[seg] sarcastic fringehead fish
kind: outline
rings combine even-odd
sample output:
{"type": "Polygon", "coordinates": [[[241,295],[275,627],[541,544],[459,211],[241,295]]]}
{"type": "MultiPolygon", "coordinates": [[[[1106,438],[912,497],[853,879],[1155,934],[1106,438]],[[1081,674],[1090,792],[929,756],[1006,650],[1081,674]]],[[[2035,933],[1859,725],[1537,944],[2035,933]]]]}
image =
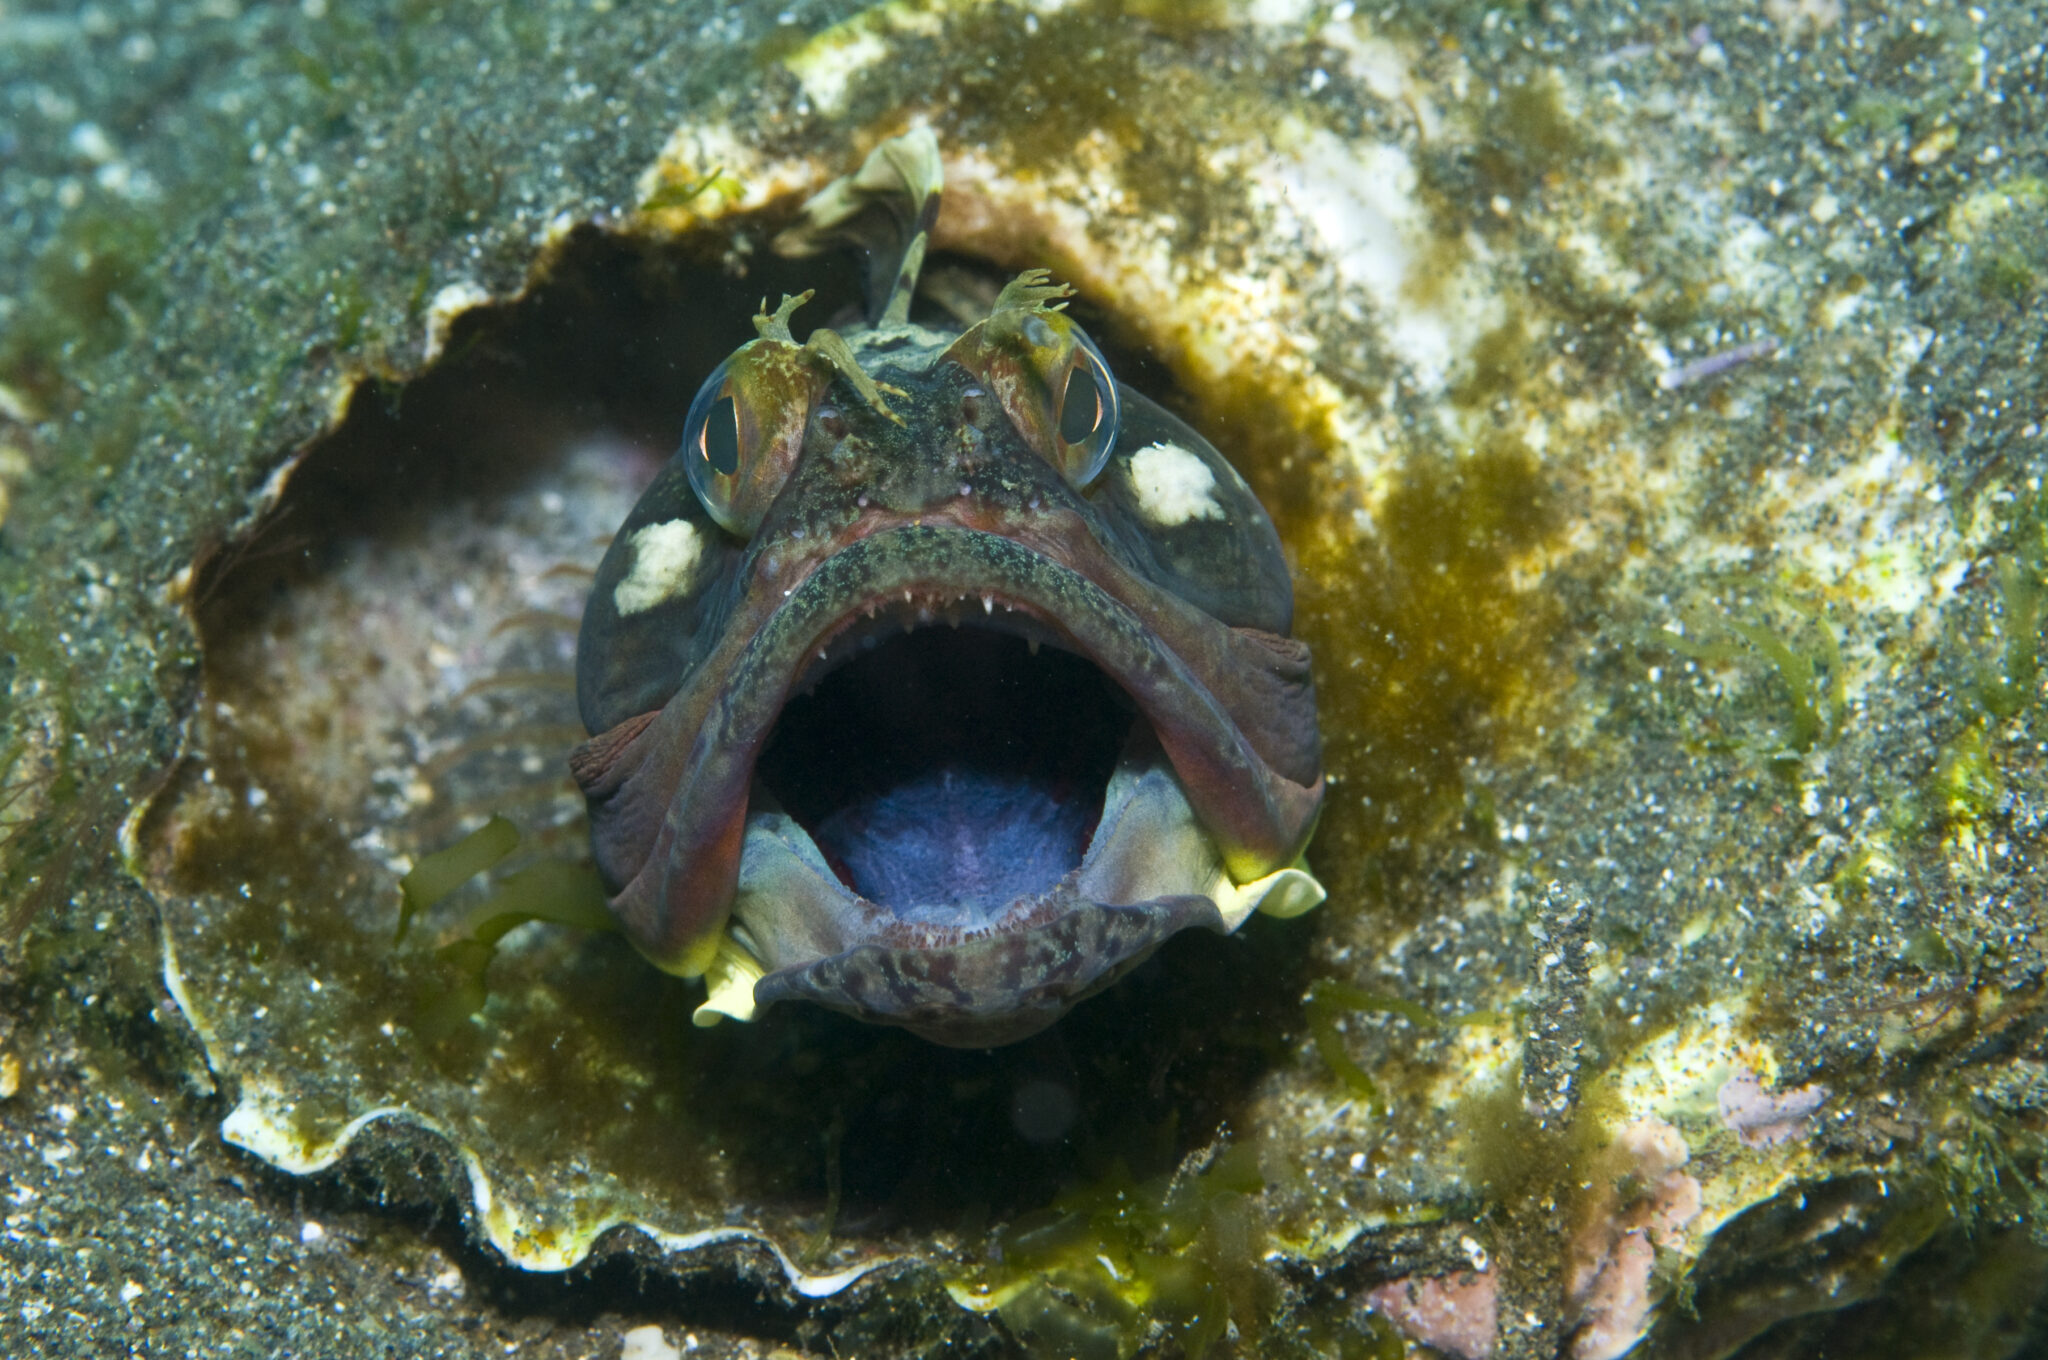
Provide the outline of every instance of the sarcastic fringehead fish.
{"type": "Polygon", "coordinates": [[[1171,934],[1195,926],[1228,933],[1258,909],[1291,916],[1324,896],[1299,862],[1324,794],[1308,649],[1291,638],[1292,589],[1272,522],[1225,458],[1185,424],[1117,381],[1040,269],[1010,282],[985,318],[960,333],[910,322],[911,299],[939,203],[939,151],[929,131],[881,144],[859,170],[813,198],[777,247],[801,255],[841,242],[869,250],[870,324],[795,340],[789,321],[808,294],[754,319],[759,334],[711,373],[690,408],[681,448],[640,499],[604,557],[584,614],[577,661],[580,712],[592,736],[572,757],[613,913],[636,948],[664,970],[709,981],[700,1024],[800,998],[958,1046],[992,1045],[1026,1037],[1134,967],[1171,934]]]}

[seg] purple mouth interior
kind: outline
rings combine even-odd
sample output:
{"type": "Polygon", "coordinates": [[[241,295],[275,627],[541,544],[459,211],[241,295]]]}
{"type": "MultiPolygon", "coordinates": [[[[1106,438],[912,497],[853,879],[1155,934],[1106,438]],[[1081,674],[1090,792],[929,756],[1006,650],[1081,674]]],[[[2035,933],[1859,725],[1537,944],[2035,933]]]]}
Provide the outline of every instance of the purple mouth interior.
{"type": "Polygon", "coordinates": [[[1038,896],[1079,865],[1102,813],[1105,788],[1137,714],[1119,687],[1083,657],[989,627],[927,627],[863,641],[858,652],[788,703],[756,768],[757,781],[809,833],[846,887],[906,920],[971,928],[995,923],[1015,901],[1038,896]]]}

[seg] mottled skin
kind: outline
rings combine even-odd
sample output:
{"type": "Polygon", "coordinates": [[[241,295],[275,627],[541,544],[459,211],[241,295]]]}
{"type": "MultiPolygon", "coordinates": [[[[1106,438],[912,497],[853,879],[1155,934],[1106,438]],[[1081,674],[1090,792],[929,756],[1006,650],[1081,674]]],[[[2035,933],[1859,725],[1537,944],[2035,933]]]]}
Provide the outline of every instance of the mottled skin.
{"type": "Polygon", "coordinates": [[[761,962],[758,1000],[802,996],[955,1043],[999,1042],[1036,1029],[1128,968],[1174,929],[1228,925],[1199,891],[1115,900],[1166,880],[1143,872],[1143,837],[990,918],[908,921],[837,884],[808,888],[824,910],[742,893],[741,917],[728,934],[744,850],[774,807],[752,792],[756,762],[790,696],[877,630],[965,623],[1018,633],[1088,658],[1128,694],[1144,717],[1121,767],[1189,807],[1231,881],[1254,880],[1296,860],[1312,827],[1323,787],[1306,648],[1289,638],[1292,592],[1271,522],[1227,462],[1187,426],[1135,392],[1120,387],[1123,420],[1106,467],[1082,487],[1058,461],[1058,404],[1074,361],[1071,323],[1045,305],[1054,290],[1012,287],[991,319],[960,337],[884,316],[845,337],[857,374],[766,318],[745,393],[788,431],[779,451],[742,447],[741,457],[779,457],[755,527],[745,538],[718,525],[691,489],[682,453],[653,482],[613,541],[588,602],[579,649],[579,700],[592,737],[573,764],[590,804],[594,850],[625,933],[658,965],[687,975],[705,972],[725,940],[761,962]],[[1177,522],[1144,499],[1131,458],[1159,444],[1206,467],[1214,482],[1177,522]],[[694,547],[692,567],[658,603],[621,612],[620,583],[633,577],[648,525],[694,547]]]}

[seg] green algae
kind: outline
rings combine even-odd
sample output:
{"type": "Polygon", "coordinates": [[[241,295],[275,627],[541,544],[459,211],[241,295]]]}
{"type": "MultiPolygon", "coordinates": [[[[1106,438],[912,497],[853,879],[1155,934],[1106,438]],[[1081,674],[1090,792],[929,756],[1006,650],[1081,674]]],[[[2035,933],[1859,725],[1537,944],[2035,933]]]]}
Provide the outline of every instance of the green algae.
{"type": "Polygon", "coordinates": [[[726,201],[739,201],[745,194],[745,185],[721,167],[715,167],[703,175],[677,183],[663,183],[639,205],[644,212],[666,208],[688,208],[706,193],[716,193],[726,201]]]}
{"type": "Polygon", "coordinates": [[[1558,81],[1547,73],[1514,79],[1480,95],[1482,134],[1470,162],[1487,197],[1497,194],[1517,202],[1540,190],[1557,188],[1567,169],[1574,175],[1612,172],[1615,158],[1602,146],[1590,139],[1566,110],[1558,81]]]}
{"type": "Polygon", "coordinates": [[[1578,1174],[1601,1140],[1596,1120],[1576,1119],[1562,1129],[1548,1128],[1527,1108],[1515,1081],[1503,1081],[1475,1090],[1461,1100],[1452,1118],[1461,1135],[1463,1172],[1467,1182],[1503,1214],[1512,1215],[1571,1191],[1584,1177],[1578,1174]]]}
{"type": "MultiPolygon", "coordinates": [[[[1766,664],[1767,685],[1759,688],[1759,697],[1777,700],[1777,709],[1766,709],[1767,735],[1730,741],[1725,744],[1754,753],[1785,782],[1797,784],[1807,756],[1833,748],[1842,740],[1849,719],[1848,678],[1835,628],[1823,611],[1780,590],[1766,589],[1745,616],[1732,609],[1716,611],[1697,610],[1686,614],[1687,631],[1647,630],[1640,635],[1641,642],[1707,667],[1743,666],[1755,672],[1759,660],[1766,664]]],[[[1753,699],[1732,711],[1740,717],[1756,708],[1753,699]]]]}
{"type": "Polygon", "coordinates": [[[1935,828],[1948,837],[1974,840],[1977,829],[1993,815],[2005,790],[2006,781],[1993,756],[1991,747],[1982,726],[1969,725],[1943,748],[1927,784],[1927,797],[1935,828]]]}
{"type": "Polygon", "coordinates": [[[1342,1036],[1337,1024],[1340,1011],[1371,1008],[1345,1005],[1343,999],[1332,995],[1329,986],[1319,983],[1311,992],[1305,1004],[1307,1022],[1318,1053],[1339,1081],[1356,1097],[1366,1101],[1375,1117],[1384,1117],[1386,1110],[1385,1100],[1377,1083],[1345,1050],[1342,1036]]]}
{"type": "Polygon", "coordinates": [[[1860,908],[1868,903],[1873,882],[1878,879],[1895,876],[1897,871],[1891,859],[1886,838],[1880,833],[1867,840],[1861,840],[1846,853],[1832,871],[1828,881],[1837,899],[1850,908],[1860,908]]]}
{"type": "Polygon", "coordinates": [[[1313,984],[1304,1002],[1305,1021],[1318,1054],[1350,1094],[1366,1101],[1375,1118],[1384,1118],[1388,1112],[1387,1102],[1376,1080],[1347,1053],[1338,1021],[1343,1014],[1383,1014],[1397,1017],[1419,1030],[1433,1030],[1448,1026],[1494,1024],[1502,1017],[1491,1011],[1477,1011],[1450,1017],[1439,1017],[1421,1004],[1407,999],[1378,993],[1325,977],[1313,984]]]}
{"type": "Polygon", "coordinates": [[[1115,146],[1159,148],[1143,117],[1162,80],[1171,78],[1161,65],[1145,60],[1153,39],[1146,25],[1125,22],[1124,7],[1113,0],[1095,0],[1060,12],[1054,21],[1025,26],[1007,5],[981,6],[961,14],[948,27],[948,44],[955,52],[945,90],[953,133],[967,144],[999,144],[1023,167],[1050,170],[1090,137],[1105,137],[1115,146]]]}
{"type": "Polygon", "coordinates": [[[1179,1172],[1138,1182],[1119,1165],[1099,1180],[1068,1190],[1046,1209],[998,1229],[991,1244],[999,1261],[973,1288],[1005,1295],[999,1311],[1034,1356],[1131,1357],[1160,1324],[1190,1360],[1205,1356],[1233,1325],[1247,1343],[1258,1344],[1273,1303],[1273,1284],[1258,1271],[1261,1232],[1254,1200],[1267,1186],[1256,1146],[1241,1142],[1218,1151],[1179,1172]]]}
{"type": "Polygon", "coordinates": [[[163,208],[98,196],[67,221],[65,232],[46,246],[32,268],[25,292],[0,335],[0,380],[51,413],[72,410],[83,395],[75,378],[88,366],[147,336],[166,299],[159,265],[166,242],[167,222],[163,208]]]}
{"type": "Polygon", "coordinates": [[[2048,1130],[2024,1108],[2001,1108],[1997,1101],[1975,1091],[1959,1091],[1957,1098],[1938,1119],[1941,1137],[1929,1160],[1929,1172],[1939,1178],[1940,1192],[1956,1222],[1979,1227],[2020,1225],[2037,1245],[2048,1247],[2048,1130]]]}
{"type": "Polygon", "coordinates": [[[1846,677],[1839,646],[1832,628],[1819,614],[1795,609],[1809,625],[1814,642],[1809,648],[1797,648],[1789,637],[1767,625],[1730,618],[1726,624],[1771,663],[1790,705],[1790,718],[1782,730],[1782,744],[1786,753],[1802,756],[1834,746],[1841,738],[1848,714],[1846,677]]]}
{"type": "Polygon", "coordinates": [[[1996,558],[1995,571],[2002,609],[2001,627],[2004,643],[1997,665],[1978,664],[1974,695],[1985,712],[1998,719],[2011,719],[2031,704],[2038,691],[2039,663],[2038,655],[2044,587],[2044,546],[2048,544],[2037,500],[2016,528],[2014,549],[1996,558]]]}
{"type": "Polygon", "coordinates": [[[402,944],[414,916],[435,906],[464,884],[511,854],[520,841],[518,829],[502,815],[496,815],[453,845],[424,857],[400,879],[401,907],[393,944],[402,944]]]}
{"type": "Polygon", "coordinates": [[[435,958],[447,967],[445,977],[421,992],[412,1025],[422,1039],[432,1044],[454,1032],[456,1027],[485,1008],[490,996],[488,972],[506,935],[535,921],[585,931],[616,933],[617,925],[606,908],[607,895],[592,865],[549,857],[513,873],[493,885],[484,901],[473,911],[462,936],[435,949],[435,958]]]}
{"type": "Polygon", "coordinates": [[[1513,441],[1501,441],[1458,457],[1418,448],[1405,463],[1375,520],[1379,533],[1360,541],[1336,489],[1326,493],[1313,523],[1292,520],[1293,497],[1280,497],[1283,533],[1299,546],[1297,631],[1314,649],[1332,791],[1311,857],[1336,902],[1372,903],[1400,912],[1420,844],[1464,827],[1468,794],[1461,770],[1475,755],[1499,755],[1540,728],[1570,633],[1556,597],[1520,590],[1511,583],[1515,565],[1544,544],[1559,522],[1550,484],[1538,461],[1513,441]]]}

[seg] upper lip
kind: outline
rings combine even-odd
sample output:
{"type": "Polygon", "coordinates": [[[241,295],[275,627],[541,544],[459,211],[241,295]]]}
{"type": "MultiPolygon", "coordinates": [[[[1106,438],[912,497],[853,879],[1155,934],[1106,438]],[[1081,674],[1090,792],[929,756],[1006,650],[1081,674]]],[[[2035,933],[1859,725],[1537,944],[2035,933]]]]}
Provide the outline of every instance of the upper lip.
{"type": "Polygon", "coordinates": [[[1305,683],[1305,660],[1225,625],[1122,568],[1085,535],[1078,551],[1035,533],[1029,543],[976,527],[911,523],[878,529],[818,560],[796,586],[756,594],[752,609],[742,607],[720,650],[700,664],[690,684],[634,740],[649,752],[626,779],[676,791],[658,825],[630,828],[638,870],[613,901],[614,910],[643,947],[658,957],[678,957],[723,915],[735,889],[754,765],[785,705],[801,686],[830,668],[868,618],[920,612],[1010,610],[1007,627],[1032,631],[1093,661],[1126,691],[1149,722],[1234,878],[1255,877],[1291,860],[1305,841],[1322,788],[1313,725],[1290,721],[1290,706],[1276,703],[1280,686],[1305,683]],[[1299,663],[1301,676],[1278,674],[1299,663]]]}

